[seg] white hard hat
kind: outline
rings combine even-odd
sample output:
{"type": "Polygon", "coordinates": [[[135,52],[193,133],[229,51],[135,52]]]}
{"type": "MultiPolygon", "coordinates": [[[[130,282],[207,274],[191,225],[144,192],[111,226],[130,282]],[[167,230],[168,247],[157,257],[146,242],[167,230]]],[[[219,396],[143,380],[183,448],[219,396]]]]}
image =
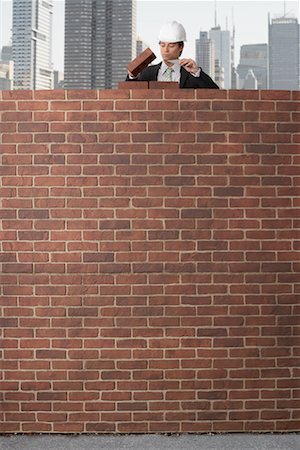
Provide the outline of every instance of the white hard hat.
{"type": "Polygon", "coordinates": [[[174,21],[164,24],[161,28],[159,34],[159,41],[164,42],[174,43],[177,42],[186,41],[186,33],[184,27],[179,23],[175,21],[174,21]]]}

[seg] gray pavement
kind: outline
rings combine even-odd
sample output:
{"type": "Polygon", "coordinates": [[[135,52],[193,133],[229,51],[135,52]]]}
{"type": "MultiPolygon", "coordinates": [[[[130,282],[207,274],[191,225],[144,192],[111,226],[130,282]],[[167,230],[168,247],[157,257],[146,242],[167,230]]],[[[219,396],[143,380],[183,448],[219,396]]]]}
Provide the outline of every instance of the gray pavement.
{"type": "Polygon", "coordinates": [[[292,433],[290,434],[233,434],[211,435],[173,435],[169,436],[165,435],[6,435],[0,436],[0,450],[124,450],[216,450],[300,450],[300,434],[292,433]]]}

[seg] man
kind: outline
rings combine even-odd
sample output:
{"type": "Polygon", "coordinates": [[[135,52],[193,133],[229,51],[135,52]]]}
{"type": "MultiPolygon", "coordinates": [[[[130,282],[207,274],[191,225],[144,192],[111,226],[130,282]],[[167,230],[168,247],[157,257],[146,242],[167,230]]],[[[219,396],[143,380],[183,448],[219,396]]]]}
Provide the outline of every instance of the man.
{"type": "Polygon", "coordinates": [[[142,70],[136,78],[129,71],[126,81],[172,81],[179,82],[181,88],[198,88],[219,89],[216,83],[198,66],[194,60],[185,58],[179,59],[183,50],[186,39],[186,33],[184,27],[176,21],[169,22],[162,26],[159,35],[159,42],[160,50],[163,61],[157,65],[149,66],[142,70]]]}

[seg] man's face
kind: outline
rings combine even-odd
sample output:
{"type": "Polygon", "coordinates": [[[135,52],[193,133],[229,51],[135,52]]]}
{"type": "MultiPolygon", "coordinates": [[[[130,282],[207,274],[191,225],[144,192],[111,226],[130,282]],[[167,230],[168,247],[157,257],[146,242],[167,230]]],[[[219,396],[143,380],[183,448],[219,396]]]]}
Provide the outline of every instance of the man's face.
{"type": "Polygon", "coordinates": [[[160,44],[160,49],[161,55],[164,61],[166,61],[179,58],[182,51],[182,45],[178,43],[159,42],[159,46],[160,44]]]}

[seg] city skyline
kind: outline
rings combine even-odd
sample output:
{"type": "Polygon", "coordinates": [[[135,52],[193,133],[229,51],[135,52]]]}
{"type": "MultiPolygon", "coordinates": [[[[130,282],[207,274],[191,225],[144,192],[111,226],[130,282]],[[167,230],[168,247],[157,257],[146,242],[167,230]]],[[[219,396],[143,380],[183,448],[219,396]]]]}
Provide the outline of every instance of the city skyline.
{"type": "MultiPolygon", "coordinates": [[[[169,20],[176,20],[182,23],[187,30],[187,41],[183,56],[195,58],[195,42],[199,37],[200,31],[208,31],[217,23],[223,29],[232,30],[234,22],[235,28],[235,66],[239,61],[240,47],[245,44],[268,43],[268,12],[272,18],[282,16],[285,10],[287,16],[299,18],[299,9],[300,1],[274,1],[270,0],[260,1],[254,0],[250,1],[244,0],[235,1],[213,0],[207,0],[202,2],[190,0],[186,1],[154,0],[137,0],[137,34],[154,52],[159,57],[159,49],[157,39],[158,32],[161,24],[169,20]],[[217,13],[215,18],[215,4],[217,13]]],[[[54,0],[53,41],[53,62],[55,70],[64,71],[64,53],[63,49],[64,35],[64,0],[54,0]]],[[[7,44],[11,36],[11,12],[12,0],[0,0],[1,31],[0,38],[0,47],[7,44]]]]}
{"type": "MultiPolygon", "coordinates": [[[[187,30],[187,42],[184,50],[183,57],[191,57],[196,60],[198,58],[196,54],[196,41],[203,32],[208,31],[209,35],[215,30],[219,30],[223,34],[227,33],[229,37],[233,30],[233,24],[235,29],[241,28],[241,22],[240,18],[237,25],[233,12],[237,10],[232,7],[232,23],[230,24],[227,15],[225,28],[222,25],[222,20],[219,20],[220,14],[222,7],[227,7],[231,5],[239,6],[252,5],[251,11],[262,20],[264,14],[258,14],[259,10],[265,12],[267,23],[267,27],[258,26],[258,20],[256,20],[255,32],[249,15],[247,22],[251,24],[252,35],[247,35],[247,43],[253,42],[247,45],[254,46],[261,45],[268,42],[268,36],[263,40],[259,41],[258,37],[264,27],[264,33],[268,35],[268,26],[269,20],[271,21],[275,18],[281,17],[285,14],[286,17],[294,17],[298,20],[297,12],[299,8],[300,1],[282,1],[278,2],[268,1],[263,2],[240,0],[240,2],[216,0],[203,2],[189,1],[172,2],[172,18],[179,20],[185,25],[184,18],[184,12],[182,6],[189,5],[194,13],[194,25],[191,21],[191,25],[187,30]],[[196,12],[199,11],[199,6],[203,9],[204,5],[211,7],[205,9],[205,13],[210,15],[213,10],[214,16],[214,22],[212,26],[204,27],[205,31],[201,27],[196,36],[195,40],[189,38],[192,33],[193,27],[195,33],[199,24],[196,12]],[[276,7],[274,10],[274,4],[276,7]]],[[[143,35],[139,30],[139,26],[137,26],[137,32],[136,36],[146,42],[155,52],[158,57],[155,63],[160,59],[160,55],[158,43],[156,37],[159,31],[160,25],[156,31],[153,31],[154,27],[157,26],[157,18],[159,15],[161,21],[164,14],[170,14],[169,9],[165,7],[171,5],[169,0],[160,1],[154,0],[150,1],[140,0],[136,0],[140,7],[139,11],[137,7],[137,20],[140,26],[143,24],[144,16],[148,16],[148,22],[152,24],[151,31],[145,26],[142,27],[143,35]],[[155,13],[156,15],[151,20],[151,14],[155,13]],[[149,39],[145,38],[148,32],[149,39]],[[152,44],[149,43],[151,38],[152,44]],[[160,13],[158,16],[158,8],[160,13]]],[[[64,41],[64,15],[65,9],[61,10],[62,6],[64,7],[66,1],[56,0],[52,0],[56,6],[56,12],[54,6],[54,31],[53,36],[60,41],[59,47],[53,38],[52,44],[54,48],[53,69],[58,73],[64,74],[64,66],[61,67],[60,64],[65,64],[61,39],[64,41]],[[56,32],[60,19],[61,25],[60,32],[56,32]],[[57,64],[59,54],[60,53],[60,60],[57,64]],[[58,14],[60,8],[62,14],[58,14]],[[60,47],[60,52],[56,50],[60,47]]],[[[232,86],[230,80],[226,81],[226,77],[231,77],[231,72],[230,68],[225,69],[227,58],[221,63],[225,65],[222,72],[217,71],[215,77],[219,80],[218,84],[224,88],[234,88],[235,85],[238,89],[239,84],[236,84],[235,77],[232,86]]],[[[117,80],[125,78],[127,61],[130,55],[125,55],[120,59],[119,57],[115,60],[120,63],[116,65],[116,69],[115,73],[117,80]],[[117,65],[119,68],[117,71],[117,65]]],[[[240,54],[240,49],[247,44],[235,39],[235,53],[234,64],[237,69],[240,62],[239,58],[240,54]]],[[[0,19],[3,18],[4,4],[8,5],[13,0],[0,0],[0,19]]],[[[2,44],[3,39],[3,27],[1,26],[2,37],[1,35],[0,44],[2,44]]],[[[200,20],[204,22],[204,15],[202,14],[200,20]]],[[[170,19],[167,16],[163,23],[170,19]]],[[[245,12],[244,7],[241,11],[245,12]]],[[[58,75],[59,78],[64,75],[58,75]]],[[[30,2],[33,0],[25,0],[30,2]]],[[[118,36],[119,31],[116,30],[118,36]]],[[[133,33],[132,38],[135,38],[133,33]]],[[[286,45],[289,43],[286,40],[286,45]]]]}

